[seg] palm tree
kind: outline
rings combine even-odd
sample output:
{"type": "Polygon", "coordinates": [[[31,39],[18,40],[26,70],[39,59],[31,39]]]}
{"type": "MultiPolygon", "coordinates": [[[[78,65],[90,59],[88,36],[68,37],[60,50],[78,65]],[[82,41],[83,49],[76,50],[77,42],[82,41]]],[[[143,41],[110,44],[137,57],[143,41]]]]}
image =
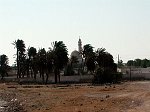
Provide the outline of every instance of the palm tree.
{"type": "Polygon", "coordinates": [[[0,68],[1,78],[2,80],[4,76],[9,74],[7,73],[8,67],[8,57],[7,56],[3,54],[3,55],[0,56],[0,68]]]}
{"type": "Polygon", "coordinates": [[[35,56],[32,60],[31,65],[33,71],[34,77],[35,81],[36,80],[36,76],[37,76],[39,68],[38,70],[39,66],[38,59],[38,56],[36,54],[35,56]]]}
{"type": "Polygon", "coordinates": [[[22,70],[23,66],[25,59],[25,45],[23,40],[19,40],[18,38],[18,40],[13,42],[13,44],[17,50],[17,54],[16,52],[17,57],[16,62],[17,60],[17,79],[18,77],[21,78],[21,71],[22,73],[21,68],[22,70]]]}
{"type": "Polygon", "coordinates": [[[99,66],[100,67],[104,68],[108,67],[112,67],[114,63],[113,57],[110,53],[106,52],[106,49],[104,48],[98,48],[96,52],[96,60],[99,66]]]}
{"type": "Polygon", "coordinates": [[[50,72],[51,73],[53,69],[53,60],[54,62],[53,57],[53,51],[51,49],[47,52],[46,61],[46,84],[47,84],[50,72]]]}
{"type": "Polygon", "coordinates": [[[94,47],[89,44],[87,44],[83,46],[83,55],[86,59],[89,55],[93,54],[93,49],[94,47]]]}
{"type": "MultiPolygon", "coordinates": [[[[33,61],[35,58],[37,54],[37,52],[36,48],[32,47],[31,46],[28,50],[28,64],[27,62],[28,67],[26,68],[28,68],[27,73],[28,76],[29,74],[29,69],[31,72],[31,78],[33,74],[32,75],[33,71],[33,65],[34,67],[33,61]]],[[[35,77],[36,74],[34,74],[34,78],[36,78],[36,75],[35,77]]]]}
{"type": "Polygon", "coordinates": [[[32,47],[31,46],[28,50],[28,54],[29,58],[30,59],[34,57],[36,57],[34,56],[38,53],[37,52],[36,48],[32,47]]]}
{"type": "Polygon", "coordinates": [[[95,59],[94,61],[95,57],[95,52],[94,54],[93,49],[94,47],[89,44],[87,44],[83,46],[83,58],[85,58],[85,60],[83,68],[84,68],[86,64],[88,70],[93,71],[94,68],[95,70],[95,59]]]}
{"type": "Polygon", "coordinates": [[[37,59],[38,63],[38,67],[40,75],[41,78],[42,76],[42,80],[44,84],[44,75],[46,68],[46,54],[47,56],[45,49],[43,48],[41,49],[39,49],[37,56],[38,61],[37,59]]]}
{"type": "Polygon", "coordinates": [[[111,83],[116,80],[118,80],[117,77],[117,66],[114,62],[113,57],[110,53],[106,52],[107,51],[103,48],[98,48],[96,52],[96,61],[99,67],[98,68],[96,73],[94,77],[94,83],[109,83],[107,82],[111,83]]]}
{"type": "Polygon", "coordinates": [[[96,67],[96,60],[95,53],[91,54],[86,60],[86,62],[87,70],[91,72],[92,73],[94,73],[94,71],[96,67]]]}
{"type": "Polygon", "coordinates": [[[64,68],[65,65],[67,65],[68,59],[68,51],[64,43],[62,42],[64,41],[59,41],[57,42],[56,40],[55,43],[54,41],[52,45],[53,49],[52,48],[53,52],[53,59],[54,63],[53,61],[54,67],[55,79],[55,83],[57,83],[57,75],[59,78],[59,83],[60,81],[60,70],[64,68]]]}

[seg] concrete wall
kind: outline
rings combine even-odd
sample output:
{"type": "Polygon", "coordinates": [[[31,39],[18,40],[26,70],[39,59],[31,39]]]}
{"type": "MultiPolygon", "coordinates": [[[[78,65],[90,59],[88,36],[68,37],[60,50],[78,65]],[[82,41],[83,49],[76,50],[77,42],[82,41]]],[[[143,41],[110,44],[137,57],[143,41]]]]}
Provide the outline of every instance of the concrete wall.
{"type": "MultiPolygon", "coordinates": [[[[60,81],[63,82],[91,82],[94,76],[92,75],[76,75],[74,76],[60,76],[60,81]]],[[[49,79],[49,81],[53,83],[55,79],[55,77],[54,76],[50,76],[49,79]]]]}
{"type": "Polygon", "coordinates": [[[130,74],[131,74],[131,78],[136,79],[136,78],[140,79],[138,78],[146,79],[150,79],[150,68],[138,68],[132,67],[130,68],[122,68],[121,71],[123,74],[123,78],[130,78],[130,74]]]}

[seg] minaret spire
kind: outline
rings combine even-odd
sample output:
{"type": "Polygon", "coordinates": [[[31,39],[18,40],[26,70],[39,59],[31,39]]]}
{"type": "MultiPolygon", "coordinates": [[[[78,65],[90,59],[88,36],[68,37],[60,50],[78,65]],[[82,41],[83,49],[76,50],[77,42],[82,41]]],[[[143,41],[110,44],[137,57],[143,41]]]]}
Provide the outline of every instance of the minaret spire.
{"type": "Polygon", "coordinates": [[[78,52],[81,53],[82,53],[82,42],[80,38],[80,37],[79,35],[78,47],[78,52]]]}

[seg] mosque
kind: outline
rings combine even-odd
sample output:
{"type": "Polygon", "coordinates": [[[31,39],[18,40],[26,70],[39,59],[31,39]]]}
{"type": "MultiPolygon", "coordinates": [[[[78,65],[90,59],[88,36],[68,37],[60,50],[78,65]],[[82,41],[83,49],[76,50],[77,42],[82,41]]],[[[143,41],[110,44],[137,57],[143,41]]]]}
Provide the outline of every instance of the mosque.
{"type": "Polygon", "coordinates": [[[82,62],[82,53],[83,49],[82,46],[82,42],[80,38],[79,37],[78,46],[78,50],[79,51],[75,50],[71,53],[71,58],[73,56],[77,58],[79,64],[83,63],[82,62]]]}

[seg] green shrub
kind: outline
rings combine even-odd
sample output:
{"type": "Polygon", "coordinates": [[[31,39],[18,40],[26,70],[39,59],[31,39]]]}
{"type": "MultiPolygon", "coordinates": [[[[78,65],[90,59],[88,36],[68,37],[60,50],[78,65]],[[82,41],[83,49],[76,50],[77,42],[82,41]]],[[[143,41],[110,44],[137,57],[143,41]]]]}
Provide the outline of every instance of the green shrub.
{"type": "Polygon", "coordinates": [[[112,83],[116,83],[120,81],[121,81],[122,77],[122,74],[120,73],[115,72],[110,68],[105,68],[105,69],[103,68],[99,68],[96,70],[96,74],[94,76],[93,83],[97,84],[112,83]]]}
{"type": "Polygon", "coordinates": [[[69,65],[67,65],[64,71],[64,75],[67,76],[75,75],[74,74],[74,72],[71,66],[69,65]]]}

